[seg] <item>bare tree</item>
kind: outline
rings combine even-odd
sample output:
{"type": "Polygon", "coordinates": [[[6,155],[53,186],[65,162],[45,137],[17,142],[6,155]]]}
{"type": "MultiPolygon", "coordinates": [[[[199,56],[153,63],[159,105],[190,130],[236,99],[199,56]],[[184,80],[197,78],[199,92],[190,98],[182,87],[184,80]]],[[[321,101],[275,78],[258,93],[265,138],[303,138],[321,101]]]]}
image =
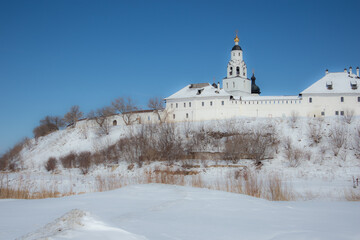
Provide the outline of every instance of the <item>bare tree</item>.
{"type": "Polygon", "coordinates": [[[104,135],[108,135],[110,130],[110,125],[108,119],[108,117],[114,115],[115,113],[115,109],[112,107],[108,106],[99,109],[94,112],[95,111],[91,111],[88,115],[88,118],[93,119],[95,120],[99,127],[99,129],[98,133],[100,136],[104,135]]]}
{"type": "Polygon", "coordinates": [[[355,151],[355,155],[360,159],[360,126],[358,126],[354,134],[353,139],[353,147],[355,151]]]}
{"type": "Polygon", "coordinates": [[[40,120],[40,125],[32,130],[35,138],[42,137],[40,136],[45,136],[60,129],[60,128],[64,126],[64,122],[62,118],[57,116],[46,116],[45,118],[40,120]]]}
{"type": "Polygon", "coordinates": [[[167,109],[165,109],[163,100],[161,98],[157,97],[152,97],[154,98],[150,98],[148,102],[148,108],[154,111],[155,114],[157,114],[159,122],[162,123],[164,123],[166,120],[169,114],[167,109]]]}
{"type": "Polygon", "coordinates": [[[343,119],[347,124],[351,124],[352,121],[354,116],[354,111],[355,110],[351,109],[352,110],[348,109],[346,110],[345,111],[345,115],[344,113],[343,119]]]}
{"type": "Polygon", "coordinates": [[[73,125],[71,126],[75,127],[78,120],[83,117],[83,112],[80,111],[80,107],[77,105],[75,105],[71,107],[69,112],[64,115],[64,121],[69,125],[73,125]]]}
{"type": "Polygon", "coordinates": [[[130,125],[136,121],[137,119],[133,116],[135,116],[134,112],[139,109],[138,108],[132,99],[132,98],[129,97],[125,99],[123,97],[119,97],[112,102],[112,105],[117,112],[120,113],[126,125],[130,125]]]}
{"type": "Polygon", "coordinates": [[[295,128],[296,127],[296,123],[298,122],[299,117],[299,113],[294,111],[292,111],[289,119],[290,121],[290,126],[291,128],[295,128]]]}
{"type": "Polygon", "coordinates": [[[44,119],[40,120],[40,124],[43,125],[53,125],[57,127],[57,129],[59,129],[65,126],[65,122],[64,122],[63,118],[62,118],[58,116],[46,116],[44,119]]]}
{"type": "Polygon", "coordinates": [[[347,138],[347,130],[344,126],[340,124],[336,124],[329,130],[330,132],[329,138],[332,149],[333,152],[336,157],[342,147],[346,142],[347,138]]]}

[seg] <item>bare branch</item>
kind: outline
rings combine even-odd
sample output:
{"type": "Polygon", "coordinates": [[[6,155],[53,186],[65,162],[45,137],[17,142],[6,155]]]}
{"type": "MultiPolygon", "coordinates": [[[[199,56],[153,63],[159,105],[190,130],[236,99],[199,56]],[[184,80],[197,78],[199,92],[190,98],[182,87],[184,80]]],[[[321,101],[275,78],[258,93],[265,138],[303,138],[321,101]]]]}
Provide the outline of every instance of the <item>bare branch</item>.
{"type": "Polygon", "coordinates": [[[69,112],[64,115],[64,121],[69,125],[73,125],[73,127],[75,127],[78,120],[83,117],[83,112],[80,111],[80,107],[77,105],[75,105],[71,107],[69,112]]]}
{"type": "Polygon", "coordinates": [[[112,105],[117,112],[120,113],[126,125],[130,125],[136,121],[136,118],[134,118],[134,112],[139,109],[138,108],[132,99],[132,98],[129,97],[125,99],[123,97],[119,97],[112,102],[112,105]]]}

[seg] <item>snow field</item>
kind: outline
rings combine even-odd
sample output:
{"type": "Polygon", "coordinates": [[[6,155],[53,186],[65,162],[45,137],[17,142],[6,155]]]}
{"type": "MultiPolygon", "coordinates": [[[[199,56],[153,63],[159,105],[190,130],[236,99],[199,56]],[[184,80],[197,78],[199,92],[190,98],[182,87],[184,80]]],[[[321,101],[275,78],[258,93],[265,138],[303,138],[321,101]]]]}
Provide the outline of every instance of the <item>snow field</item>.
{"type": "Polygon", "coordinates": [[[80,240],[85,239],[108,239],[155,239],[160,240],[179,239],[183,240],[190,239],[206,240],[229,239],[269,240],[296,239],[315,239],[319,240],[356,239],[360,236],[360,231],[358,227],[360,206],[357,202],[316,201],[274,202],[242,195],[204,189],[158,184],[147,184],[130,186],[112,191],[79,195],[61,198],[37,200],[0,200],[0,239],[76,239],[80,240]]]}

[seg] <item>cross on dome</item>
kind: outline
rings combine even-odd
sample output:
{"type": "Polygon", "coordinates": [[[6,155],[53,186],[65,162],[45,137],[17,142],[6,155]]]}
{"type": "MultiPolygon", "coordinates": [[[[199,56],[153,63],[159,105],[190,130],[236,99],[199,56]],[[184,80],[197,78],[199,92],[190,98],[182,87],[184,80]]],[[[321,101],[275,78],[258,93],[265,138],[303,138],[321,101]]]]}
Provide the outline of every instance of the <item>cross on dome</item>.
{"type": "Polygon", "coordinates": [[[236,37],[234,39],[235,44],[238,45],[239,40],[238,35],[238,30],[236,30],[236,37]]]}

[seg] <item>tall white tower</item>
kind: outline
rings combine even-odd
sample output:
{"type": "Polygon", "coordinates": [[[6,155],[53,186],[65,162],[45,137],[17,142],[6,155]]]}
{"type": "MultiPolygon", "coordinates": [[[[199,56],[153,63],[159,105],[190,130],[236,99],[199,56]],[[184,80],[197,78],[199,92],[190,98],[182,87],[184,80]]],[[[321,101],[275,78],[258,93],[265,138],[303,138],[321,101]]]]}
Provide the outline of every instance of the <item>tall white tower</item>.
{"type": "Polygon", "coordinates": [[[236,33],[236,36],[234,40],[235,44],[231,51],[231,58],[228,64],[227,69],[227,77],[223,79],[223,87],[226,91],[235,96],[251,95],[251,81],[247,77],[247,67],[243,59],[243,52],[239,44],[239,39],[236,33]]]}

